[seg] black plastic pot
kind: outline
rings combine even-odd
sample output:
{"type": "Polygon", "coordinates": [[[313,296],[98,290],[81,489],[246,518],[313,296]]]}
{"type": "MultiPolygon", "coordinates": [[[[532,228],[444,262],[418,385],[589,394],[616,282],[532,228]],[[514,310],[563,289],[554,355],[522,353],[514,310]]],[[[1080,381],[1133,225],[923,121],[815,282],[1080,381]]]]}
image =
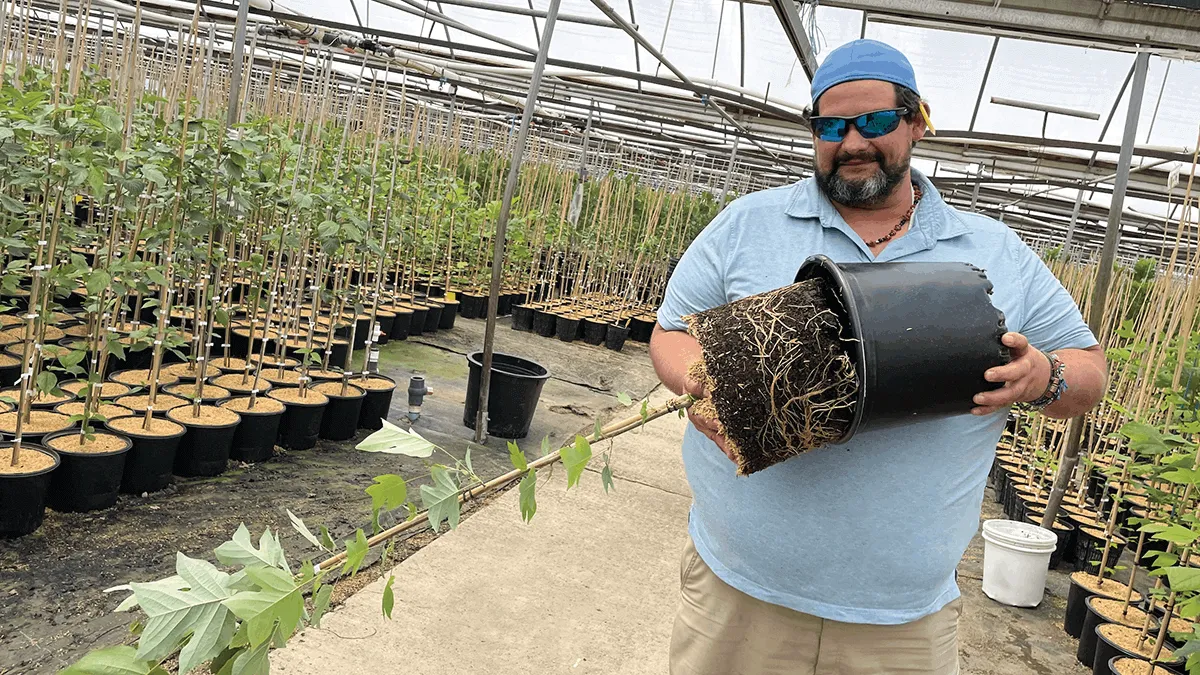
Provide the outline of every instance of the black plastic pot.
{"type": "MultiPolygon", "coordinates": [[[[0,538],[20,537],[35,531],[43,521],[47,491],[54,473],[60,467],[61,458],[56,452],[33,443],[22,442],[22,452],[37,452],[50,456],[54,461],[50,467],[28,474],[0,474],[0,538]]],[[[0,444],[0,456],[7,456],[11,451],[12,441],[5,441],[0,444]]]]}
{"type": "Polygon", "coordinates": [[[1084,623],[1087,613],[1086,600],[1095,594],[1077,583],[1072,579],[1069,586],[1063,627],[1065,632],[1072,637],[1077,639],[1081,637],[1084,623]]]}
{"type": "Polygon", "coordinates": [[[650,341],[655,323],[656,322],[636,317],[630,319],[629,338],[636,342],[647,343],[650,341]]]}
{"type": "Polygon", "coordinates": [[[441,303],[444,307],[439,321],[438,328],[444,330],[452,329],[455,324],[460,304],[458,300],[452,300],[438,299],[437,302],[441,303]]]}
{"type": "Polygon", "coordinates": [[[445,306],[437,302],[429,301],[427,303],[428,310],[423,328],[423,332],[433,332],[440,328],[441,319],[445,306]]]}
{"type": "Polygon", "coordinates": [[[282,418],[286,411],[286,406],[284,410],[269,412],[236,410],[241,417],[241,422],[237,426],[232,442],[229,458],[248,463],[261,462],[272,458],[282,418]]]}
{"type": "Polygon", "coordinates": [[[363,389],[351,385],[348,389],[349,395],[345,396],[335,395],[323,392],[330,399],[321,423],[319,435],[321,439],[336,441],[343,441],[351,438],[355,435],[362,409],[365,393],[363,389]]]}
{"type": "Polygon", "coordinates": [[[389,334],[390,340],[405,340],[408,336],[413,316],[413,311],[408,309],[395,308],[396,317],[391,327],[389,334]]]}
{"type": "Polygon", "coordinates": [[[514,305],[513,310],[512,329],[520,331],[531,331],[533,327],[533,323],[535,310],[531,307],[527,305],[514,305]]]}
{"type": "Polygon", "coordinates": [[[576,318],[570,318],[563,316],[558,316],[556,322],[556,332],[557,336],[561,341],[568,342],[573,341],[579,337],[581,326],[581,320],[576,318]]]}
{"type": "MultiPolygon", "coordinates": [[[[1099,633],[1100,629],[1107,624],[1101,623],[1092,630],[1095,637],[1095,650],[1091,666],[1093,675],[1110,675],[1111,671],[1109,665],[1114,659],[1122,657],[1133,657],[1141,660],[1145,659],[1116,645],[1099,633]]],[[[1174,667],[1182,664],[1182,660],[1164,662],[1160,665],[1174,667]]],[[[1168,641],[1165,646],[1170,645],[1168,641]]]]}
{"type": "Polygon", "coordinates": [[[464,318],[471,319],[484,318],[486,315],[486,304],[487,298],[483,296],[469,293],[461,293],[459,296],[460,307],[459,312],[464,318]]]}
{"type": "Polygon", "coordinates": [[[604,344],[607,349],[618,352],[622,350],[629,333],[629,328],[614,324],[609,324],[606,332],[604,344]]]}
{"type": "MultiPolygon", "coordinates": [[[[116,503],[123,475],[126,458],[132,444],[126,436],[113,433],[126,442],[121,449],[103,453],[79,453],[55,449],[61,460],[61,465],[53,472],[47,496],[47,505],[58,512],[83,512],[109,508],[116,503]]],[[[79,433],[75,429],[46,435],[42,441],[47,444],[55,438],[66,436],[75,437],[79,433]]]]}
{"type": "Polygon", "coordinates": [[[608,325],[603,322],[585,318],[582,322],[582,337],[583,341],[589,344],[598,346],[604,342],[607,332],[608,325]]]}
{"type": "MultiPolygon", "coordinates": [[[[487,431],[489,435],[502,438],[517,439],[524,438],[528,434],[542,388],[550,375],[547,369],[536,362],[508,354],[494,353],[492,367],[487,415],[487,431]]],[[[482,372],[482,351],[468,354],[469,374],[463,424],[474,430],[478,406],[479,391],[482,372]]]]}
{"type": "Polygon", "coordinates": [[[14,382],[20,377],[21,369],[21,365],[18,363],[10,366],[0,366],[0,385],[4,385],[6,386],[14,382]]]}
{"type": "MultiPolygon", "coordinates": [[[[1098,563],[1102,560],[1104,551],[1104,540],[1096,537],[1080,529],[1075,533],[1074,560],[1074,570],[1079,571],[1085,571],[1093,574],[1099,572],[1098,563]]],[[[1114,534],[1110,547],[1108,562],[1109,566],[1115,566],[1118,561],[1121,549],[1125,546],[1126,541],[1114,534]]]]}
{"type": "Polygon", "coordinates": [[[181,440],[187,432],[187,428],[179,425],[182,429],[178,433],[166,436],[158,435],[140,435],[134,432],[113,429],[114,433],[119,433],[130,439],[131,447],[125,458],[124,469],[120,485],[120,492],[130,494],[138,494],[154,492],[164,489],[170,484],[176,455],[181,440]]]}
{"type": "Polygon", "coordinates": [[[387,390],[365,389],[366,393],[363,399],[357,425],[358,429],[377,430],[382,428],[382,420],[387,418],[396,384],[394,379],[380,375],[372,375],[370,379],[382,379],[391,382],[393,386],[387,390]]]}
{"type": "MultiPolygon", "coordinates": [[[[507,293],[498,295],[497,302],[497,316],[506,316],[512,313],[517,295],[515,294],[507,293]]],[[[486,313],[486,298],[484,298],[485,315],[486,313]]]]}
{"type": "MultiPolygon", "coordinates": [[[[240,424],[240,420],[224,426],[191,426],[184,424],[187,429],[178,446],[173,470],[176,475],[187,477],[200,476],[214,476],[222,473],[226,470],[237,428],[240,424]]],[[[171,420],[180,423],[176,418],[171,420]]]]}
{"type": "Polygon", "coordinates": [[[533,332],[543,337],[554,337],[557,325],[557,318],[555,314],[539,309],[534,311],[534,315],[532,325],[533,332]]]}
{"type": "Polygon", "coordinates": [[[378,340],[379,345],[386,345],[390,339],[390,335],[396,316],[394,313],[379,310],[376,314],[377,321],[380,329],[380,334],[378,340]]]}
{"type": "Polygon", "coordinates": [[[356,319],[353,348],[356,350],[360,350],[364,348],[371,326],[371,322],[369,316],[365,316],[356,319]]]}
{"type": "Polygon", "coordinates": [[[1094,667],[1098,638],[1096,628],[1110,621],[1097,613],[1091,604],[1097,599],[1103,599],[1102,596],[1092,596],[1085,600],[1086,612],[1082,632],[1079,639],[1076,656],[1078,661],[1086,667],[1094,667]]]}
{"type": "Polygon", "coordinates": [[[321,429],[323,417],[328,403],[328,397],[323,397],[319,403],[307,404],[293,403],[284,401],[285,411],[280,422],[277,444],[291,450],[303,450],[310,449],[315,446],[321,429]]]}
{"type": "Polygon", "coordinates": [[[427,316],[429,310],[425,305],[420,305],[413,303],[413,313],[408,334],[411,336],[421,335],[424,331],[427,316]]]}
{"type": "Polygon", "coordinates": [[[996,388],[1003,384],[987,382],[982,375],[987,369],[1010,362],[1010,353],[999,340],[1006,331],[1004,316],[988,299],[993,286],[982,270],[965,263],[864,263],[836,264],[825,255],[808,257],[796,275],[796,282],[817,277],[826,280],[829,306],[840,313],[860,383],[853,419],[841,443],[862,431],[904,424],[925,416],[962,414],[974,407],[973,395],[996,388]]]}

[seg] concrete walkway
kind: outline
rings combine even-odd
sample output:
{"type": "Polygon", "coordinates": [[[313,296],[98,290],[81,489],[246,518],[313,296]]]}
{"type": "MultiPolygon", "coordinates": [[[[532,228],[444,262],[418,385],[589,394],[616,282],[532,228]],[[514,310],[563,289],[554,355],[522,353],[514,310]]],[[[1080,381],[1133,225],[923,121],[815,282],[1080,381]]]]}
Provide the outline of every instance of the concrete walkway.
{"type": "MultiPolygon", "coordinates": [[[[464,521],[456,532],[440,537],[393,569],[396,604],[392,621],[382,617],[380,606],[386,576],[364,588],[323,620],[321,629],[309,629],[273,656],[273,672],[289,675],[318,675],[363,673],[407,675],[544,673],[665,674],[672,621],[678,600],[679,558],[685,541],[689,493],[678,449],[686,422],[669,415],[612,443],[615,493],[604,495],[596,460],[577,488],[565,492],[565,473],[559,466],[538,492],[538,512],[531,526],[520,521],[517,490],[511,490],[464,521]]],[[[978,536],[960,566],[960,582],[966,602],[960,634],[964,675],[994,675],[1086,673],[1074,660],[1075,643],[1061,630],[1065,575],[1053,572],[1046,601],[1035,611],[998,606],[980,592],[981,552],[978,536]]],[[[668,393],[659,388],[651,403],[666,401],[668,393]]],[[[996,517],[989,498],[986,517],[996,517]]]]}

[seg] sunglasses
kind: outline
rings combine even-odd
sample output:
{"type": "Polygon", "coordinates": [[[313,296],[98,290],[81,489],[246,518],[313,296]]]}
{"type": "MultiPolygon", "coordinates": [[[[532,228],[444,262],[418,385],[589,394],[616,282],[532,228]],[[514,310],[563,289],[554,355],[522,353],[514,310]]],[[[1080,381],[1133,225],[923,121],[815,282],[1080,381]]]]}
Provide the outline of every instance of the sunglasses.
{"type": "Polygon", "coordinates": [[[864,139],[874,139],[890,133],[896,129],[901,120],[911,112],[904,107],[894,109],[875,111],[851,117],[817,116],[810,119],[812,129],[819,139],[828,142],[840,142],[844,140],[851,126],[855,127],[864,139]]]}

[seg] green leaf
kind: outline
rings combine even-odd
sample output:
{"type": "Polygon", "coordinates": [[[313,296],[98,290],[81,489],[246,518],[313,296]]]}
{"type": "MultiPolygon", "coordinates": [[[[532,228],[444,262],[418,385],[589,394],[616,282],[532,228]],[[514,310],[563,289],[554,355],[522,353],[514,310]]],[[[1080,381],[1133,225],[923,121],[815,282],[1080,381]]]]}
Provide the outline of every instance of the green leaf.
{"type": "Polygon", "coordinates": [[[519,485],[519,505],[523,522],[530,522],[536,513],[537,507],[535,495],[537,480],[535,470],[528,470],[519,485]]]}
{"type": "Polygon", "coordinates": [[[324,585],[314,594],[313,603],[313,611],[310,620],[311,625],[319,627],[321,618],[328,609],[330,604],[333,585],[324,585]]]}
{"type": "Polygon", "coordinates": [[[544,436],[541,442],[541,457],[544,457],[550,454],[551,448],[550,440],[548,436],[544,436]]]}
{"type": "Polygon", "coordinates": [[[1200,538],[1200,534],[1179,525],[1171,525],[1164,530],[1153,535],[1152,538],[1156,540],[1160,540],[1182,545],[1187,545],[1200,538]]]}
{"type": "Polygon", "coordinates": [[[259,548],[254,547],[249,531],[244,524],[240,524],[232,539],[217,547],[214,551],[218,560],[224,564],[245,566],[262,565],[278,568],[290,573],[283,549],[278,540],[271,532],[268,527],[260,537],[259,548]]]}
{"type": "Polygon", "coordinates": [[[594,427],[593,440],[599,440],[603,436],[602,427],[601,421],[599,417],[595,420],[594,427]]]}
{"type": "Polygon", "coordinates": [[[390,620],[392,617],[392,613],[394,606],[394,593],[392,587],[395,580],[394,575],[390,575],[383,591],[382,606],[383,614],[390,620]]]}
{"type": "Polygon", "coordinates": [[[229,317],[227,311],[222,308],[217,308],[214,312],[214,318],[216,323],[221,326],[225,327],[229,327],[229,317]]]}
{"type": "Polygon", "coordinates": [[[374,478],[374,484],[366,488],[366,493],[371,496],[373,509],[389,511],[402,506],[407,500],[407,487],[403,478],[393,474],[385,474],[374,478]]]}
{"type": "Polygon", "coordinates": [[[151,666],[149,662],[136,658],[137,650],[130,646],[117,646],[96,650],[88,653],[73,665],[63,670],[59,671],[59,675],[146,675],[150,672],[151,666]]]}
{"type": "Polygon", "coordinates": [[[270,642],[265,642],[252,649],[248,649],[241,652],[234,661],[230,675],[267,675],[269,671],[269,651],[271,647],[270,642]]]}
{"type": "Polygon", "coordinates": [[[617,398],[618,402],[625,406],[631,406],[633,402],[631,396],[625,392],[621,392],[617,394],[617,398]]]}
{"type": "MultiPolygon", "coordinates": [[[[286,510],[293,527],[298,533],[315,546],[319,548],[325,548],[320,541],[309,529],[302,520],[289,510],[286,510]]],[[[332,550],[332,546],[331,548],[326,550],[332,550]]]]}
{"type": "Polygon", "coordinates": [[[398,454],[418,458],[427,458],[431,456],[436,446],[425,439],[414,430],[405,430],[385,420],[382,420],[383,427],[370,435],[358,444],[355,449],[367,452],[381,452],[387,454],[398,454]]]}
{"type": "Polygon", "coordinates": [[[101,295],[111,282],[111,278],[108,272],[102,269],[92,271],[89,275],[86,285],[89,297],[95,297],[101,295]]]}
{"type": "Polygon", "coordinates": [[[564,446],[560,451],[562,460],[567,472],[567,488],[569,489],[577,484],[592,455],[591,446],[583,436],[577,436],[574,445],[564,446]]]}
{"type": "Polygon", "coordinates": [[[527,461],[524,453],[515,442],[509,440],[508,445],[510,460],[514,468],[520,471],[525,471],[528,467],[527,461]]]}
{"type": "Polygon", "coordinates": [[[326,526],[320,524],[319,528],[320,536],[320,546],[325,549],[331,551],[336,548],[336,544],[330,534],[326,526]]]}
{"type": "Polygon", "coordinates": [[[145,270],[145,274],[150,281],[159,286],[167,285],[167,278],[157,268],[151,267],[145,270]]]}
{"type": "Polygon", "coordinates": [[[139,605],[148,618],[138,644],[137,658],[154,662],[162,661],[177,647],[186,635],[192,633],[179,655],[180,671],[182,675],[215,656],[228,645],[235,628],[235,617],[222,603],[232,595],[232,577],[218,570],[210,563],[177,553],[177,581],[173,583],[130,583],[139,605]]]}
{"type": "Polygon", "coordinates": [[[355,540],[348,540],[345,542],[347,555],[346,560],[341,570],[341,574],[345,575],[348,571],[353,576],[357,574],[368,551],[368,544],[366,536],[362,529],[357,529],[355,540]]]}
{"type": "Polygon", "coordinates": [[[1189,567],[1171,567],[1158,571],[1166,574],[1170,582],[1171,591],[1180,592],[1200,591],[1200,569],[1189,567]]]}
{"type": "Polygon", "coordinates": [[[142,165],[141,170],[142,176],[147,180],[159,186],[165,185],[168,181],[168,180],[161,170],[154,166],[150,165],[142,165]]]}
{"type": "Polygon", "coordinates": [[[48,371],[44,371],[39,373],[36,379],[36,388],[40,391],[47,393],[53,392],[57,385],[57,376],[52,372],[48,371]]]}
{"type": "Polygon", "coordinates": [[[452,473],[442,466],[434,465],[431,469],[431,476],[433,480],[433,485],[422,485],[420,489],[422,503],[427,511],[430,524],[435,533],[439,531],[440,524],[445,520],[451,529],[455,529],[459,522],[461,514],[461,508],[458,497],[459,488],[452,473]]]}
{"type": "MultiPolygon", "coordinates": [[[[643,426],[648,420],[649,415],[648,400],[643,400],[641,405],[640,414],[642,421],[643,426]]],[[[684,410],[680,409],[679,413],[679,417],[682,418],[684,417],[684,410]]]]}
{"type": "Polygon", "coordinates": [[[60,364],[65,368],[69,368],[78,365],[86,356],[86,351],[82,350],[71,350],[59,357],[60,364]]]}
{"type": "Polygon", "coordinates": [[[601,473],[602,484],[607,495],[611,489],[615,489],[612,470],[609,461],[609,454],[604,455],[605,463],[601,473]]]}
{"type": "Polygon", "coordinates": [[[241,591],[224,601],[224,605],[245,623],[251,646],[257,647],[270,640],[277,627],[285,640],[293,634],[298,626],[304,610],[304,603],[300,587],[296,585],[291,574],[277,568],[258,565],[245,568],[246,574],[259,589],[254,591],[241,591]]]}

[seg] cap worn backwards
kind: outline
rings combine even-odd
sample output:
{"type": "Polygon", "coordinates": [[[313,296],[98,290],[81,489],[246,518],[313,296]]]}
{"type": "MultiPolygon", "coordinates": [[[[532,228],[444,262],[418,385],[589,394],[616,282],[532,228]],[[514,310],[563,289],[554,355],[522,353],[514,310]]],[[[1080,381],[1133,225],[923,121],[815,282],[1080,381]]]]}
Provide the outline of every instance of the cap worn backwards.
{"type": "Polygon", "coordinates": [[[860,80],[880,80],[900,85],[919,93],[912,65],[902,53],[890,45],[875,40],[861,39],[847,43],[830,52],[815,73],[811,86],[812,102],[816,102],[823,93],[832,87],[846,82],[860,80]]]}

